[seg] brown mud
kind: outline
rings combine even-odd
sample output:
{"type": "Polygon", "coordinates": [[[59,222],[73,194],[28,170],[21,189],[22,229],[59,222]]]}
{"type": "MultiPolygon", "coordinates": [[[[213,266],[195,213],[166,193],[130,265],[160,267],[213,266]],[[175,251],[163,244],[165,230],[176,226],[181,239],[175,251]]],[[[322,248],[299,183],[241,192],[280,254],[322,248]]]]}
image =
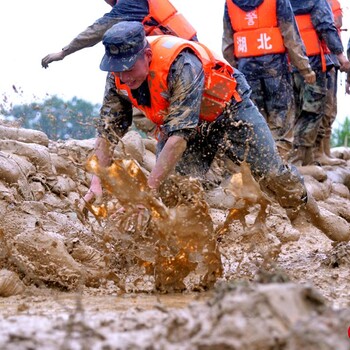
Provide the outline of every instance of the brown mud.
{"type": "MultiPolygon", "coordinates": [[[[143,139],[134,130],[128,133],[115,151],[115,160],[109,168],[102,170],[91,156],[94,140],[53,142],[40,132],[0,124],[0,349],[350,349],[350,342],[347,332],[350,326],[349,297],[350,243],[334,243],[303,217],[293,227],[285,212],[261,192],[244,163],[239,170],[226,163],[235,172],[228,177],[219,160],[207,176],[205,190],[198,179],[174,176],[162,187],[158,197],[148,190],[146,179],[155,161],[153,139],[143,139]],[[102,201],[88,206],[81,212],[81,198],[87,192],[92,172],[100,175],[106,190],[102,201]]],[[[350,222],[350,154],[348,149],[336,149],[333,154],[346,160],[346,164],[332,167],[305,167],[301,169],[307,186],[324,213],[332,213],[350,222]]]]}

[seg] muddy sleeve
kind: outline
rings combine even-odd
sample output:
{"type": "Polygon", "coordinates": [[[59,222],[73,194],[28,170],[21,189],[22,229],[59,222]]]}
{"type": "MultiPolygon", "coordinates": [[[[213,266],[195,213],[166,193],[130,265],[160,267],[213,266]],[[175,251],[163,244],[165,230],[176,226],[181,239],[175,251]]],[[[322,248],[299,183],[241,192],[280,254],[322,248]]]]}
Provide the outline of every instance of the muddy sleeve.
{"type": "Polygon", "coordinates": [[[172,65],[168,77],[168,90],[170,106],[169,107],[169,112],[164,121],[162,130],[168,137],[172,135],[178,135],[188,139],[196,132],[199,121],[200,110],[204,84],[204,73],[201,61],[190,51],[183,51],[172,65]]]}
{"type": "Polygon", "coordinates": [[[225,3],[223,22],[223,26],[222,45],[222,53],[224,57],[232,66],[236,67],[236,61],[234,55],[234,45],[233,34],[234,34],[233,30],[228,13],[227,6],[225,3]]]}
{"type": "Polygon", "coordinates": [[[118,143],[119,138],[123,136],[128,130],[132,123],[132,105],[129,99],[116,89],[114,76],[112,73],[108,73],[106,81],[104,98],[102,106],[100,110],[100,117],[97,126],[98,135],[107,138],[111,142],[115,144],[118,143]]]}
{"type": "Polygon", "coordinates": [[[63,49],[67,55],[88,47],[92,47],[101,41],[105,32],[115,24],[122,20],[121,19],[104,17],[94,23],[87,28],[71,41],[69,45],[65,46],[63,49]]]}
{"type": "Polygon", "coordinates": [[[68,45],[63,48],[67,55],[75,52],[84,48],[91,47],[102,41],[104,33],[115,24],[122,21],[142,21],[147,16],[149,11],[148,6],[148,0],[119,0],[109,13],[107,13],[96,21],[73,39],[68,45]]]}
{"type": "Polygon", "coordinates": [[[313,9],[311,13],[311,19],[314,26],[318,32],[325,41],[328,47],[332,53],[337,55],[343,52],[344,50],[340,37],[334,22],[334,19],[331,8],[327,0],[319,0],[316,5],[313,9]]]}
{"type": "Polygon", "coordinates": [[[278,22],[284,42],[286,48],[291,62],[299,71],[302,75],[307,74],[311,72],[311,67],[307,56],[305,47],[300,35],[293,12],[292,8],[290,4],[289,0],[277,0],[277,16],[278,22]]]}

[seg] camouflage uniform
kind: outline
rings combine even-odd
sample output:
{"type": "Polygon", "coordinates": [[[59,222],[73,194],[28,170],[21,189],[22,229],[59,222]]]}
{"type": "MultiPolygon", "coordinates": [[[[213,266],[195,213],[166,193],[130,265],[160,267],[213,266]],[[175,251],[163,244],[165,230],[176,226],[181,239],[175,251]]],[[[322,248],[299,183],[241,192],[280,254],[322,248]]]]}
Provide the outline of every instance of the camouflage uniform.
{"type": "MultiPolygon", "coordinates": [[[[337,114],[337,95],[338,77],[338,73],[340,66],[337,56],[331,53],[329,59],[327,59],[328,67],[327,65],[326,80],[326,90],[327,88],[325,106],[323,117],[319,128],[317,137],[315,145],[315,153],[319,152],[324,153],[329,157],[331,157],[330,150],[330,142],[332,130],[332,125],[336,118],[337,114]]],[[[340,33],[340,29],[342,25],[342,14],[337,12],[338,13],[333,13],[334,17],[334,21],[335,25],[338,30],[338,33],[340,33]]],[[[332,0],[327,0],[331,6],[332,0]]]]}
{"type": "MultiPolygon", "coordinates": [[[[286,134],[292,125],[294,117],[293,103],[292,84],[287,55],[286,53],[280,54],[268,54],[261,56],[242,58],[237,59],[234,55],[234,51],[233,30],[228,12],[227,4],[225,4],[224,19],[224,28],[222,46],[223,54],[230,64],[238,68],[245,76],[252,89],[252,94],[251,98],[267,121],[275,140],[283,140],[286,134]]],[[[283,36],[284,44],[288,51],[289,58],[303,75],[311,72],[311,68],[309,64],[301,38],[299,34],[291,7],[288,0],[276,0],[276,14],[279,27],[283,36]]],[[[232,0],[238,7],[247,12],[252,11],[264,1],[262,0],[232,0]]]]}
{"type": "Polygon", "coordinates": [[[327,69],[326,76],[326,97],[324,113],[319,129],[317,137],[316,144],[320,142],[324,138],[330,138],[332,130],[332,125],[336,118],[337,114],[337,85],[339,65],[327,69]]]}
{"type": "MultiPolygon", "coordinates": [[[[326,106],[327,82],[327,73],[322,71],[321,55],[309,56],[310,64],[316,74],[316,83],[312,85],[306,85],[299,73],[295,69],[293,74],[295,98],[296,104],[296,122],[294,128],[294,147],[304,147],[308,149],[314,146],[319,129],[326,106]]],[[[332,12],[327,0],[290,0],[295,15],[310,14],[312,22],[317,32],[325,41],[332,54],[336,55],[343,52],[343,47],[341,41],[334,23],[332,12]]],[[[338,63],[334,61],[334,55],[326,55],[326,64],[329,71],[338,63]]]]}
{"type": "MultiPolygon", "coordinates": [[[[347,49],[347,56],[350,61],[350,37],[348,42],[347,49]]],[[[350,84],[350,73],[347,73],[347,83],[350,84]]]]}
{"type": "MultiPolygon", "coordinates": [[[[284,208],[294,208],[304,204],[306,197],[306,190],[302,179],[294,167],[290,167],[284,164],[277,152],[273,138],[266,122],[256,107],[250,99],[251,90],[242,73],[235,69],[234,76],[237,82],[237,91],[243,100],[238,103],[233,99],[221,116],[211,123],[201,121],[199,117],[204,81],[204,73],[201,61],[191,52],[187,50],[181,52],[170,68],[168,78],[168,98],[170,103],[169,112],[159,129],[157,153],[159,153],[170,136],[177,135],[187,140],[187,148],[176,169],[179,173],[201,176],[207,172],[213,160],[216,155],[227,156],[238,165],[245,159],[250,166],[253,175],[258,181],[263,190],[275,197],[284,208]]],[[[132,109],[131,102],[122,94],[117,92],[113,81],[110,81],[108,92],[102,110],[99,131],[100,135],[112,141],[125,134],[132,121],[132,109]]],[[[137,99],[139,104],[147,104],[150,100],[150,92],[146,83],[133,91],[133,96],[137,99]]]]}

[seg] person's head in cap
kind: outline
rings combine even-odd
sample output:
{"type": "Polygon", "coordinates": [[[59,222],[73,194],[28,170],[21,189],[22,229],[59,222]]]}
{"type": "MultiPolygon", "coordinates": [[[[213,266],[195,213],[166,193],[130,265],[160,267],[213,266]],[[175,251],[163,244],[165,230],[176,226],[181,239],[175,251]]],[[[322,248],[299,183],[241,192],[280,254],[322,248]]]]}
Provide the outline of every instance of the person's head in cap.
{"type": "Polygon", "coordinates": [[[139,22],[124,21],[116,24],[107,31],[106,32],[103,37],[103,43],[105,47],[105,53],[100,64],[100,69],[104,71],[113,72],[120,78],[122,82],[126,84],[132,89],[138,88],[146,79],[149,71],[149,67],[152,57],[152,51],[146,38],[146,37],[143,25],[139,22]]]}

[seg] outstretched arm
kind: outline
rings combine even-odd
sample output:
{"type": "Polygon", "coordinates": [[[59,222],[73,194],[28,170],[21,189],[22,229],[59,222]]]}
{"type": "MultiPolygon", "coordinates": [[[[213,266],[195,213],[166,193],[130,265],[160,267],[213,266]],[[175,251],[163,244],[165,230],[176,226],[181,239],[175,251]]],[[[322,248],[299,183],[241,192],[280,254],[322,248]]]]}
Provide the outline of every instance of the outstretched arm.
{"type": "Polygon", "coordinates": [[[71,43],[58,52],[49,54],[42,59],[41,63],[43,68],[48,68],[48,66],[51,62],[63,60],[67,56],[77,51],[85,48],[94,46],[101,41],[105,32],[120,20],[117,18],[103,17],[90,26],[71,41],[71,43]]]}
{"type": "Polygon", "coordinates": [[[85,48],[94,46],[101,41],[105,32],[115,24],[125,20],[132,21],[142,21],[149,13],[148,0],[118,0],[117,2],[114,0],[105,0],[109,5],[113,6],[112,10],[97,20],[70,42],[71,43],[58,52],[50,54],[44,57],[41,62],[43,67],[46,69],[51,62],[62,60],[67,56],[77,51],[85,48]]]}

